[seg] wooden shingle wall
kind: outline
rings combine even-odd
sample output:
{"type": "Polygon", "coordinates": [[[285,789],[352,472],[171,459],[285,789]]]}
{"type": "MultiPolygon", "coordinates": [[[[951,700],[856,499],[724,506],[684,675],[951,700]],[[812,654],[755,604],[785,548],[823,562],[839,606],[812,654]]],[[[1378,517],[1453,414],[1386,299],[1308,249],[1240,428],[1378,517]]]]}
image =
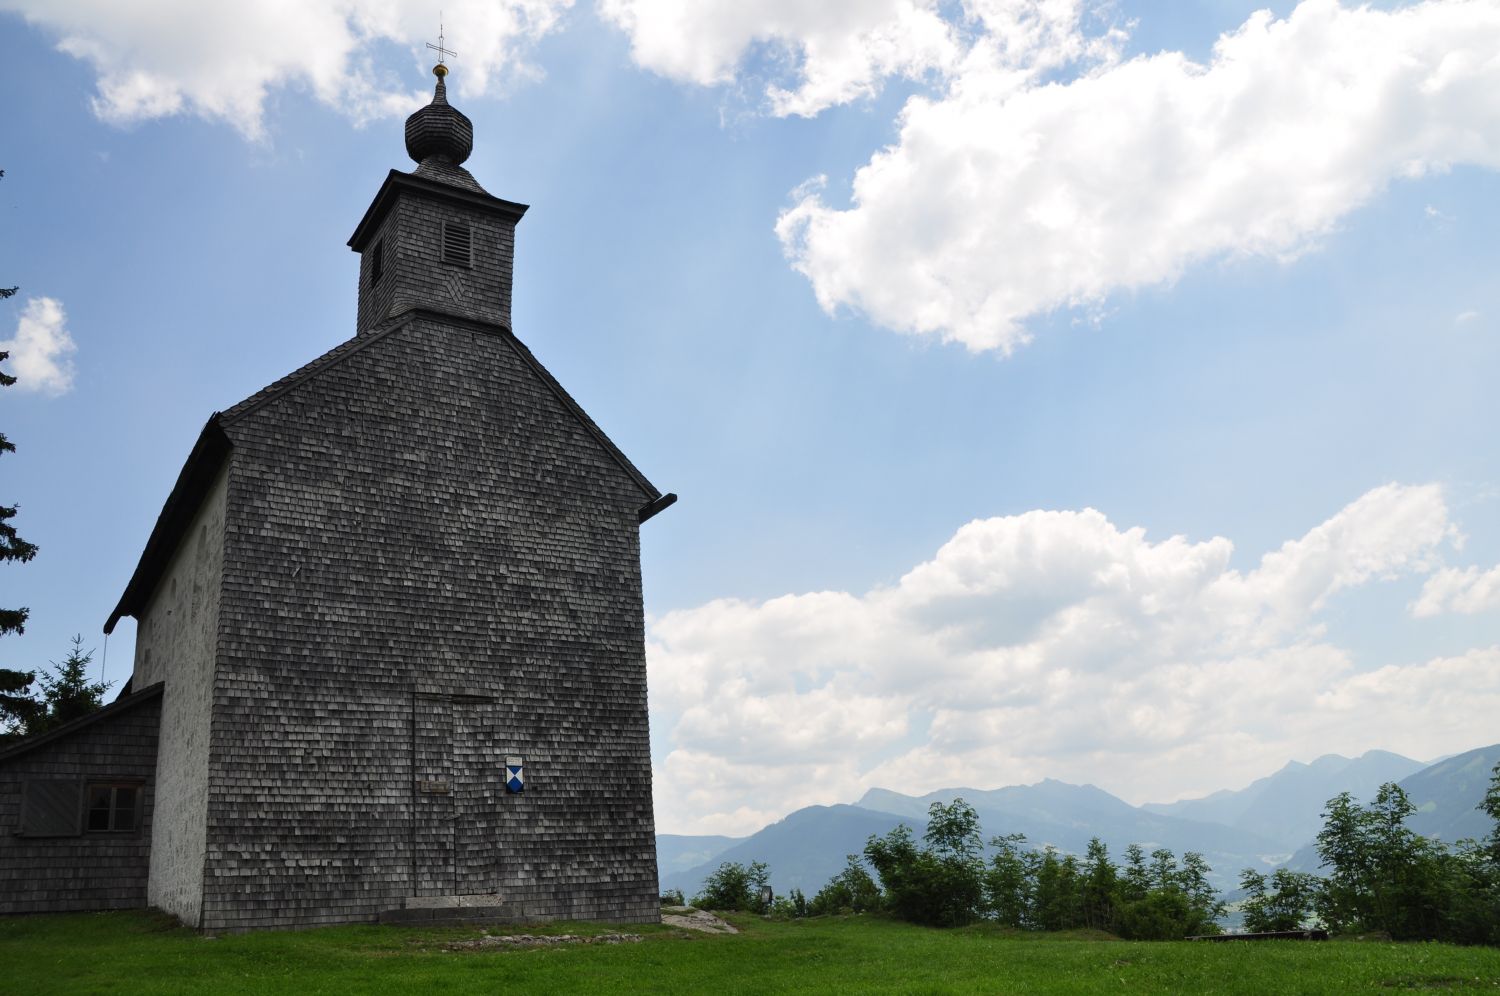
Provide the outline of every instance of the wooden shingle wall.
{"type": "Polygon", "coordinates": [[[153,788],[161,698],[151,694],[149,700],[11,758],[0,761],[0,914],[94,910],[145,907],[154,804],[153,788]],[[77,783],[79,806],[78,830],[83,829],[82,787],[89,782],[128,781],[142,784],[140,828],[132,832],[40,837],[20,837],[23,787],[29,780],[77,783]]]}
{"type": "Polygon", "coordinates": [[[137,685],[165,682],[156,791],[162,809],[155,828],[148,892],[149,903],[177,916],[187,925],[196,926],[200,920],[204,868],[210,720],[217,648],[228,468],[222,466],[190,522],[137,624],[134,679],[137,685]]]}
{"type": "Polygon", "coordinates": [[[216,931],[366,920],[414,895],[491,891],[526,916],[649,921],[658,918],[637,516],[648,495],[527,364],[501,328],[419,317],[369,340],[276,396],[223,416],[235,452],[228,484],[219,670],[214,699],[203,926],[216,931]],[[525,757],[528,788],[519,796],[502,791],[505,755],[525,757]]]}

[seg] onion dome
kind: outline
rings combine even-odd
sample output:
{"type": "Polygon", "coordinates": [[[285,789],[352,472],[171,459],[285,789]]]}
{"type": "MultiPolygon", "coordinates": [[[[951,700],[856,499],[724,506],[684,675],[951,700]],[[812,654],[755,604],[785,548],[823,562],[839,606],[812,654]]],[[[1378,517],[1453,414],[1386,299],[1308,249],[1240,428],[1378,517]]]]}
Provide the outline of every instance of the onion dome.
{"type": "Polygon", "coordinates": [[[440,63],[434,69],[437,81],[432,102],[408,117],[405,123],[405,142],[408,155],[420,165],[433,160],[442,163],[462,164],[469,156],[473,146],[473,126],[469,118],[448,104],[444,79],[448,68],[440,63]]]}

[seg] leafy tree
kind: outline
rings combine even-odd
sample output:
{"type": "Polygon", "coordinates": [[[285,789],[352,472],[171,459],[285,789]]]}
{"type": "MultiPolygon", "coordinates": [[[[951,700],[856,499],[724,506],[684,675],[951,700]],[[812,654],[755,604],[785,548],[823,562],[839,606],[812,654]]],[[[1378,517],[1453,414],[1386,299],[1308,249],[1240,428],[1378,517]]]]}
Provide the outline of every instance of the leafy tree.
{"type": "Polygon", "coordinates": [[[1141,845],[1132,842],[1125,850],[1126,863],[1119,881],[1119,894],[1124,903],[1138,902],[1145,899],[1151,888],[1151,878],[1145,862],[1145,855],[1141,845]]]}
{"type": "Polygon", "coordinates": [[[1346,792],[1328,801],[1316,846],[1329,873],[1315,903],[1318,913],[1333,931],[1382,931],[1399,940],[1440,940],[1458,943],[1500,944],[1500,768],[1497,764],[1480,808],[1495,820],[1495,827],[1483,841],[1465,840],[1451,848],[1418,834],[1405,824],[1415,807],[1402,789],[1394,784],[1383,785],[1370,805],[1360,806],[1346,792]]]}
{"type": "Polygon", "coordinates": [[[1034,929],[1053,931],[1074,929],[1083,925],[1077,860],[1071,854],[1059,858],[1057,850],[1049,845],[1033,864],[1035,883],[1032,925],[1034,929]]]}
{"type": "Polygon", "coordinates": [[[912,828],[903,822],[883,836],[870,835],[864,849],[864,856],[879,876],[887,907],[900,918],[921,922],[928,922],[924,904],[927,892],[922,878],[927,869],[919,866],[923,861],[924,855],[916,846],[912,828]]]}
{"type": "Polygon", "coordinates": [[[1445,903],[1441,939],[1457,943],[1500,945],[1500,762],[1492,770],[1490,783],[1483,798],[1476,807],[1486,813],[1493,822],[1491,832],[1481,840],[1461,840],[1453,852],[1443,857],[1445,903]]]}
{"type": "Polygon", "coordinates": [[[1115,928],[1117,896],[1119,888],[1119,877],[1117,869],[1109,859],[1107,847],[1098,837],[1093,837],[1088,844],[1081,886],[1081,909],[1084,925],[1093,929],[1111,931],[1115,928]]]}
{"type": "Polygon", "coordinates": [[[820,890],[811,901],[808,909],[813,916],[847,912],[858,913],[880,909],[882,899],[879,887],[871,877],[858,856],[851,854],[846,857],[846,867],[820,890]]]}
{"type": "Polygon", "coordinates": [[[936,801],[931,805],[923,847],[917,848],[912,829],[903,823],[883,837],[872,835],[866,843],[865,857],[878,872],[889,909],[899,918],[932,926],[957,926],[973,921],[982,913],[983,881],[982,841],[977,813],[961,798],[946,806],[936,801]]]}
{"type": "Polygon", "coordinates": [[[1182,868],[1178,876],[1177,885],[1187,898],[1190,917],[1185,933],[1192,935],[1217,934],[1221,932],[1217,921],[1227,912],[1224,904],[1208,880],[1208,875],[1212,870],[1199,852],[1184,852],[1182,868]]]}
{"type": "Polygon", "coordinates": [[[761,890],[769,881],[769,870],[767,864],[757,861],[747,867],[736,862],[725,862],[705,880],[703,891],[693,898],[693,905],[703,909],[718,910],[764,912],[761,900],[761,890]]]}
{"type": "Polygon", "coordinates": [[[1416,809],[1402,789],[1392,782],[1381,786],[1370,806],[1360,807],[1346,791],[1328,802],[1324,811],[1324,826],[1317,836],[1317,852],[1330,873],[1319,896],[1318,913],[1333,930],[1385,931],[1398,940],[1439,937],[1455,874],[1447,849],[1409,829],[1404,822],[1416,809]]]}
{"type": "Polygon", "coordinates": [[[1491,861],[1500,866],[1500,762],[1497,762],[1492,771],[1491,781],[1484,798],[1476,808],[1483,810],[1494,822],[1491,832],[1486,839],[1487,848],[1491,861]]]}
{"type": "Polygon", "coordinates": [[[1027,852],[1023,850],[1026,839],[1024,834],[1014,833],[991,839],[991,846],[995,851],[984,877],[984,889],[986,906],[996,921],[1004,926],[1020,929],[1031,925],[1034,885],[1027,852]]]}
{"type": "Polygon", "coordinates": [[[1160,848],[1151,853],[1150,878],[1151,888],[1159,890],[1170,890],[1177,881],[1178,869],[1175,855],[1170,849],[1160,848]]]}
{"type": "Polygon", "coordinates": [[[923,838],[930,852],[936,858],[937,886],[946,898],[941,919],[947,924],[960,925],[978,918],[983,911],[983,846],[978,815],[974,808],[961,799],[956,799],[947,807],[935,802],[929,809],[928,824],[923,838]]]}
{"type": "Polygon", "coordinates": [[[1180,867],[1174,853],[1164,848],[1152,852],[1151,863],[1147,867],[1140,847],[1127,849],[1128,866],[1119,891],[1120,905],[1116,930],[1126,938],[1140,940],[1175,940],[1186,936],[1217,933],[1221,931],[1216,920],[1224,914],[1225,907],[1206,877],[1212,869],[1197,852],[1185,852],[1180,867]]]}
{"type": "Polygon", "coordinates": [[[1261,873],[1249,868],[1242,870],[1239,884],[1248,894],[1241,907],[1246,929],[1252,932],[1288,931],[1301,929],[1312,918],[1314,907],[1320,888],[1320,879],[1316,876],[1283,868],[1275,870],[1269,880],[1261,873]]]}

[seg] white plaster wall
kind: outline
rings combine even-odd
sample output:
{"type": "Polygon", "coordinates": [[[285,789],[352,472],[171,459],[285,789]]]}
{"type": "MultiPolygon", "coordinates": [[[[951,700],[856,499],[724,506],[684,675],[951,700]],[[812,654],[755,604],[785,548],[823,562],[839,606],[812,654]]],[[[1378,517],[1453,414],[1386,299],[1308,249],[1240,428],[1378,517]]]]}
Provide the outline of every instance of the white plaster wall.
{"type": "Polygon", "coordinates": [[[149,903],[173,914],[192,927],[200,924],[205,853],[210,724],[216,661],[228,470],[227,459],[180,543],[137,625],[134,687],[165,681],[156,775],[155,817],[147,893],[149,903]]]}

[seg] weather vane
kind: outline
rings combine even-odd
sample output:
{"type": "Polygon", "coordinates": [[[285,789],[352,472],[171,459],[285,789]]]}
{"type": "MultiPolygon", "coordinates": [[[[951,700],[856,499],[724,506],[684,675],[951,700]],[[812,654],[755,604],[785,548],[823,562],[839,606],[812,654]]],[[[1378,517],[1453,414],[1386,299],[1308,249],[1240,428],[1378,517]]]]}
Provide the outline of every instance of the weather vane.
{"type": "Polygon", "coordinates": [[[456,57],[456,51],[446,48],[444,40],[443,23],[440,15],[440,29],[439,42],[436,46],[430,42],[426,43],[426,48],[436,51],[438,55],[438,68],[442,68],[442,72],[435,71],[440,76],[446,74],[445,57],[456,57]]]}

